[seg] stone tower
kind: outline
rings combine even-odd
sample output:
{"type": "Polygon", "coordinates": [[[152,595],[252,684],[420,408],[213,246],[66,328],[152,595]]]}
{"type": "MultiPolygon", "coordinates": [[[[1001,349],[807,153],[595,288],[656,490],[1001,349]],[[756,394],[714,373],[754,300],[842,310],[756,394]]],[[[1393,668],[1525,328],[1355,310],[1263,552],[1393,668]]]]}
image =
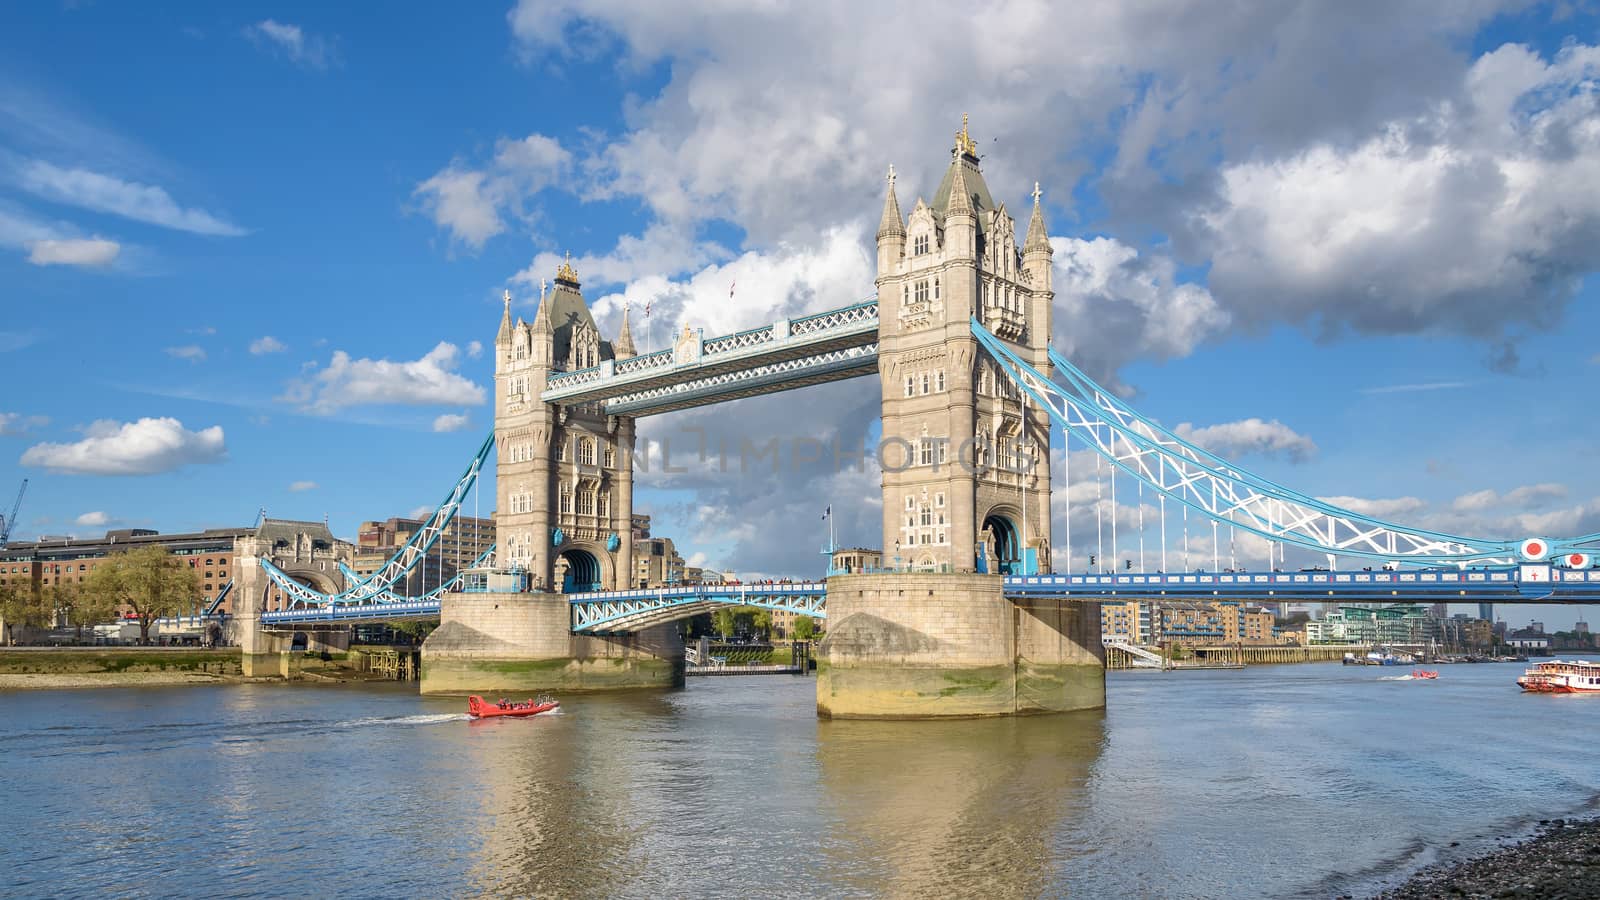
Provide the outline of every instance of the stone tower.
{"type": "Polygon", "coordinates": [[[902,220],[892,166],[877,240],[883,452],[883,545],[886,561],[932,571],[1021,573],[1024,569],[1049,572],[1050,517],[1049,415],[1036,405],[1025,407],[1021,392],[1004,377],[970,332],[974,317],[1047,376],[1052,303],[1051,254],[1036,184],[1029,230],[1020,248],[1011,215],[991,199],[964,116],[947,169],[930,203],[918,199],[907,220],[902,220]]]}
{"type": "Polygon", "coordinates": [[[562,407],[540,401],[551,374],[594,367],[606,360],[633,355],[633,343],[626,312],[616,344],[602,339],[581,292],[578,277],[569,260],[558,269],[553,289],[547,295],[542,284],[540,304],[532,323],[511,320],[508,296],[496,342],[497,509],[498,565],[524,567],[530,574],[531,590],[576,591],[627,587],[632,576],[631,535],[634,422],[630,417],[606,416],[596,403],[562,407]]]}

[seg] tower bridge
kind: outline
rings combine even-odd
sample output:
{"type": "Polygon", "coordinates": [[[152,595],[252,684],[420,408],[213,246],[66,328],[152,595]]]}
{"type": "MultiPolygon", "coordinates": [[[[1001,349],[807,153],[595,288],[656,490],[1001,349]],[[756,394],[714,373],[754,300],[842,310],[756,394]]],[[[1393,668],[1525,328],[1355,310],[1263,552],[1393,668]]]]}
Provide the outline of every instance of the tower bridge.
{"type": "Polygon", "coordinates": [[[441,624],[424,645],[424,691],[468,691],[628,687],[682,683],[683,648],[672,622],[728,603],[792,610],[829,618],[818,681],[819,714],[866,717],[1000,715],[1102,706],[1104,691],[1098,604],[1103,597],[1182,597],[1600,603],[1600,571],[1587,568],[1600,537],[1477,539],[1397,525],[1338,508],[1248,472],[1167,431],[1105,390],[1052,348],[1052,254],[1037,184],[1024,233],[985,183],[975,143],[963,125],[933,196],[902,214],[891,166],[876,238],[876,297],[718,337],[686,328],[663,350],[638,354],[626,309],[614,340],[601,336],[570,261],[562,263],[530,322],[512,318],[508,296],[495,341],[495,427],[437,511],[384,568],[364,579],[342,569],[337,591],[293,582],[267,561],[239,573],[247,668],[296,627],[439,616],[441,624]],[[823,582],[638,589],[629,584],[636,418],[877,373],[884,447],[882,547],[906,562],[900,571],[834,575],[823,582]],[[1112,473],[1214,524],[1328,556],[1327,572],[1201,572],[1064,574],[1052,563],[1051,442],[1062,433],[1095,452],[1112,473]],[[494,452],[497,547],[482,584],[446,585],[421,598],[396,595],[393,588],[427,554],[461,505],[494,452]],[[297,608],[267,613],[259,602],[269,584],[294,595],[297,608]]]}

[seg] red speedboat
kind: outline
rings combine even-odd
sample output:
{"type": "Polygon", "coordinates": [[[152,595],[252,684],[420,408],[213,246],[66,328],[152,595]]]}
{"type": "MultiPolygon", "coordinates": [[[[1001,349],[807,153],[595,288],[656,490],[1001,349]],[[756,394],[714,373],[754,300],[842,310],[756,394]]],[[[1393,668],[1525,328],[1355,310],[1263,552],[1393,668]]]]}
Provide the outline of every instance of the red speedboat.
{"type": "Polygon", "coordinates": [[[486,701],[480,696],[469,696],[468,715],[475,718],[510,717],[525,717],[537,715],[559,709],[559,701],[546,697],[518,702],[501,701],[497,704],[486,701]]]}

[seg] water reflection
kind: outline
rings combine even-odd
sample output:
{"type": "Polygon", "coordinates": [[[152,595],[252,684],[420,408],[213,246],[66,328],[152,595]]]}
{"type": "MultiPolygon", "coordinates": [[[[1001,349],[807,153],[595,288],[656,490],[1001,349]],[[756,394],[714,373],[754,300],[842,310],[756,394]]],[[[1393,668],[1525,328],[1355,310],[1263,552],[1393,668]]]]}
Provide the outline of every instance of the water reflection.
{"type": "Polygon", "coordinates": [[[1105,719],[1102,710],[1053,716],[943,722],[820,721],[816,750],[824,791],[825,816],[834,826],[819,840],[833,892],[925,896],[969,894],[977,884],[1000,896],[1035,896],[1047,893],[1060,866],[1072,864],[1074,842],[1058,840],[1084,808],[1088,782],[1105,744],[1105,719]]]}

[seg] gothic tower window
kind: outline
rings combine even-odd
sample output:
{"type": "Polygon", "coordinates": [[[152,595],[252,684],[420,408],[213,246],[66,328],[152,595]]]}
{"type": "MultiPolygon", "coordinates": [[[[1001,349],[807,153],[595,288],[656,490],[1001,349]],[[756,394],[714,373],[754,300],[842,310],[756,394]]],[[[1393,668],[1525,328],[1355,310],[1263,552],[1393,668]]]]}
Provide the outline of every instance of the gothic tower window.
{"type": "Polygon", "coordinates": [[[925,303],[929,300],[928,284],[928,280],[921,280],[915,283],[914,298],[917,303],[925,303]]]}
{"type": "Polygon", "coordinates": [[[578,444],[578,464],[591,466],[595,464],[595,447],[593,439],[589,438],[580,438],[578,444]]]}
{"type": "Polygon", "coordinates": [[[601,491],[598,496],[598,515],[603,518],[608,518],[610,515],[610,498],[609,491],[601,491]]]}
{"type": "Polygon", "coordinates": [[[910,397],[914,396],[915,390],[915,385],[914,376],[907,375],[905,379],[905,389],[904,394],[906,397],[910,397]]]}
{"type": "Polygon", "coordinates": [[[609,468],[615,466],[615,450],[613,445],[606,443],[604,453],[604,465],[609,468]]]}
{"type": "Polygon", "coordinates": [[[944,392],[946,388],[945,379],[945,371],[941,369],[937,371],[936,377],[937,391],[940,392],[944,392]]]}
{"type": "Polygon", "coordinates": [[[918,234],[914,240],[914,255],[923,255],[929,253],[929,236],[925,234],[918,234]]]}
{"type": "Polygon", "coordinates": [[[570,487],[563,486],[560,492],[559,505],[560,514],[567,515],[572,513],[572,492],[570,487]]]}
{"type": "Polygon", "coordinates": [[[585,489],[580,491],[578,499],[579,504],[578,511],[580,515],[593,515],[595,510],[595,493],[591,490],[585,489]]]}
{"type": "Polygon", "coordinates": [[[566,441],[564,437],[556,441],[556,457],[557,461],[566,461],[566,441]]]}
{"type": "Polygon", "coordinates": [[[936,276],[933,281],[933,299],[937,300],[940,296],[940,285],[939,280],[936,276]]]}
{"type": "Polygon", "coordinates": [[[930,391],[931,381],[929,373],[922,373],[920,382],[922,395],[927,395],[930,391]]]}

